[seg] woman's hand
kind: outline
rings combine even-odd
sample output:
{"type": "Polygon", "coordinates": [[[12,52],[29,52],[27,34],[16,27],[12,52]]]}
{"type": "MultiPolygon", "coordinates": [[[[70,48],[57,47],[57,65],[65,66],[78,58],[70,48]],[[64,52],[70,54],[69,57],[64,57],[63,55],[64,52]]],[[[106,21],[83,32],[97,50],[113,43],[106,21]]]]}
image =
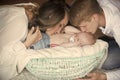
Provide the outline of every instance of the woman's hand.
{"type": "Polygon", "coordinates": [[[33,44],[37,42],[41,39],[42,39],[42,36],[38,26],[35,30],[35,27],[31,27],[33,28],[29,31],[25,41],[24,44],[26,47],[27,48],[31,46],[33,44]]]}
{"type": "Polygon", "coordinates": [[[80,78],[74,80],[107,80],[107,78],[106,74],[99,72],[93,72],[95,73],[90,73],[86,76],[89,78],[80,78]]]}

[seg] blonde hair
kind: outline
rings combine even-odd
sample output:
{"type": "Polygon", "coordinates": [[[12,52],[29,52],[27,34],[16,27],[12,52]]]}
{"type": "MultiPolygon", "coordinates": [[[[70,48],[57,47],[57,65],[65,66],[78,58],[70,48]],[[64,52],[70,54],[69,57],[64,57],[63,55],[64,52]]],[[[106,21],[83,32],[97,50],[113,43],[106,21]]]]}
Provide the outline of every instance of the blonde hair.
{"type": "Polygon", "coordinates": [[[27,10],[33,12],[34,15],[38,15],[39,13],[39,7],[40,7],[38,3],[22,3],[20,4],[16,4],[17,7],[24,7],[26,11],[27,10]]]}
{"type": "Polygon", "coordinates": [[[90,17],[94,14],[96,13],[101,14],[102,10],[102,9],[99,5],[97,1],[98,0],[76,0],[71,7],[70,12],[70,23],[75,26],[77,26],[83,21],[84,21],[88,20],[86,21],[90,20],[90,17]]]}

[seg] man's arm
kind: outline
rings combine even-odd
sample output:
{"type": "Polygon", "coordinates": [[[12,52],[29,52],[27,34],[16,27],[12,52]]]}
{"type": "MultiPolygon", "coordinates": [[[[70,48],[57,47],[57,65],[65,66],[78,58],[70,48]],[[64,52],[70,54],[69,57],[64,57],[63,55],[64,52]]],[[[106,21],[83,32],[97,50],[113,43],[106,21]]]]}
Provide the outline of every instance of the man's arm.
{"type": "Polygon", "coordinates": [[[119,77],[120,71],[120,69],[116,69],[118,70],[113,70],[105,73],[101,73],[97,72],[98,73],[90,73],[86,76],[90,77],[87,79],[82,79],[78,78],[80,79],[74,79],[77,80],[120,80],[120,75],[119,77]]]}

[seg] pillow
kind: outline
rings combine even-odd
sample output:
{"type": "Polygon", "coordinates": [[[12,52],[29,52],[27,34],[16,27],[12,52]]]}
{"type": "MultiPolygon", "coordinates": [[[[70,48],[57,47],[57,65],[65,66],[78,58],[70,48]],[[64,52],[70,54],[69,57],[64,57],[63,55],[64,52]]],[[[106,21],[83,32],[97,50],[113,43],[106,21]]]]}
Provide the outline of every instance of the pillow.
{"type": "MultiPolygon", "coordinates": [[[[35,76],[41,80],[74,80],[72,79],[83,77],[91,71],[96,68],[100,68],[101,65],[106,58],[107,55],[108,45],[107,43],[101,40],[97,40],[95,44],[93,45],[89,45],[81,47],[74,47],[74,49],[72,49],[72,52],[70,48],[58,48],[62,50],[59,52],[62,52],[61,55],[57,55],[58,52],[55,53],[55,56],[57,57],[51,57],[39,58],[31,59],[26,66],[26,69],[30,72],[35,76]],[[63,53],[68,56],[67,57],[65,56],[61,57],[62,53],[63,53]]],[[[49,52],[50,49],[49,47],[49,50],[45,51],[48,52],[49,52]]],[[[45,48],[44,50],[46,50],[45,48]]]]}

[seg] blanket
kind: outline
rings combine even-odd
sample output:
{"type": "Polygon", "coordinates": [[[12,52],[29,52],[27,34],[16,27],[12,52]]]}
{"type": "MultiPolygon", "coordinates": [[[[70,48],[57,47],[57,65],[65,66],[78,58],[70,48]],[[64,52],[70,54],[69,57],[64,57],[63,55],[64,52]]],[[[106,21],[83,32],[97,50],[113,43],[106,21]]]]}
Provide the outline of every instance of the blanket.
{"type": "Polygon", "coordinates": [[[71,48],[61,48],[60,52],[57,48],[54,48],[51,52],[51,48],[50,50],[45,50],[47,49],[43,50],[46,51],[51,54],[51,53],[55,53],[56,55],[56,57],[49,57],[43,58],[31,59],[28,63],[26,67],[28,71],[29,71],[34,75],[40,79],[38,80],[49,80],[47,79],[54,80],[72,80],[76,78],[85,77],[85,75],[89,73],[91,71],[96,68],[100,68],[102,61],[104,61],[106,56],[107,50],[107,45],[103,42],[99,40],[97,40],[97,42],[93,45],[86,46],[82,47],[78,48],[80,47],[74,47],[74,50],[73,47],[71,51],[71,48]]]}
{"type": "MultiPolygon", "coordinates": [[[[1,76],[5,76],[9,77],[7,79],[3,79],[3,80],[7,80],[11,78],[16,76],[17,75],[22,72],[25,67],[30,60],[36,58],[54,58],[73,57],[73,58],[76,57],[84,56],[89,55],[93,55],[95,53],[99,52],[104,49],[105,49],[105,53],[103,58],[103,62],[104,61],[107,55],[107,51],[108,45],[107,43],[101,40],[97,40],[97,41],[94,45],[90,45],[82,47],[73,47],[69,48],[59,47],[49,48],[38,50],[26,49],[21,42],[17,43],[18,44],[14,43],[16,45],[10,45],[9,43],[9,45],[5,47],[4,46],[5,50],[8,48],[9,48],[8,51],[9,49],[9,55],[7,50],[6,54],[4,50],[4,53],[1,52],[0,61],[1,61],[0,64],[0,72],[1,70],[0,75],[1,75],[0,78],[1,76]],[[13,52],[11,49],[12,47],[14,50],[15,51],[19,51],[16,53],[12,53],[13,52]],[[12,51],[11,53],[10,52],[11,51],[12,51]]],[[[13,44],[12,42],[11,44],[13,44]]]]}

